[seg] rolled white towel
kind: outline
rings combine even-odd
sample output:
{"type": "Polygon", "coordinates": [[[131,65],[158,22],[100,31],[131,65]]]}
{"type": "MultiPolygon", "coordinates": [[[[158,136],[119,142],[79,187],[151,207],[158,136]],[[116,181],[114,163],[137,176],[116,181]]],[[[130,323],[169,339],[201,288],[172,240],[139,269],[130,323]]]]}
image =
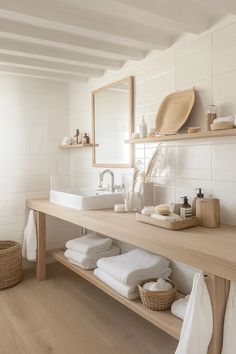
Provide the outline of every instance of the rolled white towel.
{"type": "Polygon", "coordinates": [[[171,289],[172,289],[172,285],[168,282],[163,279],[164,278],[160,278],[156,281],[149,282],[143,285],[143,288],[150,291],[167,291],[171,289]]]}
{"type": "Polygon", "coordinates": [[[97,262],[100,257],[109,257],[117,255],[121,252],[120,251],[119,247],[112,245],[111,248],[96,255],[91,255],[89,256],[79,252],[70,250],[68,248],[64,253],[65,257],[68,258],[71,263],[76,265],[84,269],[94,269],[96,268],[96,264],[97,262]]]}
{"type": "Polygon", "coordinates": [[[94,271],[94,275],[122,296],[131,300],[139,298],[139,293],[138,288],[137,286],[133,287],[130,287],[121,283],[110,276],[97,267],[94,271]]]}
{"type": "Polygon", "coordinates": [[[216,123],[234,123],[234,117],[232,116],[226,116],[224,117],[219,117],[215,119],[214,118],[213,124],[216,123]]]}
{"type": "Polygon", "coordinates": [[[118,256],[106,258],[101,258],[97,263],[97,267],[121,283],[131,287],[136,286],[141,281],[146,279],[163,277],[164,278],[168,278],[171,272],[169,265],[169,261],[165,258],[161,256],[155,255],[140,249],[135,249],[124,254],[118,256]]]}
{"type": "Polygon", "coordinates": [[[92,255],[98,253],[96,252],[108,250],[111,246],[112,242],[112,238],[106,238],[98,236],[94,233],[93,233],[68,241],[66,244],[66,248],[71,249],[69,250],[77,251],[84,254],[88,255],[92,255]]]}
{"type": "Polygon", "coordinates": [[[179,318],[183,320],[185,316],[186,311],[189,299],[190,296],[188,294],[186,297],[178,299],[179,300],[174,301],[171,307],[171,310],[172,314],[179,318]]]}

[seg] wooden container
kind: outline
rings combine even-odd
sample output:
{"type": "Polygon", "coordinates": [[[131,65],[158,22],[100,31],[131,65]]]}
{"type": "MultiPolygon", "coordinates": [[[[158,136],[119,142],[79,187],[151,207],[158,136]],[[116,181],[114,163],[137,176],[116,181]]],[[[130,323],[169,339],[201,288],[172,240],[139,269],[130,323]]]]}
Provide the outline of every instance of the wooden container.
{"type": "Polygon", "coordinates": [[[141,282],[138,287],[139,287],[139,292],[142,303],[149,309],[151,310],[160,311],[168,310],[171,306],[174,301],[175,301],[176,297],[177,288],[174,282],[168,279],[164,279],[172,285],[172,289],[165,291],[152,291],[144,289],[143,286],[145,283],[153,281],[157,281],[157,279],[150,279],[141,282]]]}
{"type": "Polygon", "coordinates": [[[196,133],[201,131],[201,127],[189,127],[188,130],[188,134],[191,134],[196,133]]]}
{"type": "Polygon", "coordinates": [[[22,277],[22,248],[21,244],[14,241],[0,241],[0,290],[11,287],[15,285],[21,281],[22,277]]]}
{"type": "Polygon", "coordinates": [[[214,123],[210,125],[210,127],[212,131],[219,130],[225,130],[234,128],[234,124],[230,122],[217,122],[219,123],[214,122],[214,123]]]}
{"type": "Polygon", "coordinates": [[[210,228],[219,227],[220,223],[220,203],[219,199],[214,199],[200,198],[196,200],[196,215],[199,221],[199,225],[210,228]]]}
{"type": "Polygon", "coordinates": [[[198,225],[198,219],[195,217],[190,218],[192,219],[188,219],[177,221],[167,221],[161,220],[151,217],[136,213],[136,219],[141,222],[149,224],[163,228],[175,231],[184,229],[194,227],[198,225]]]}

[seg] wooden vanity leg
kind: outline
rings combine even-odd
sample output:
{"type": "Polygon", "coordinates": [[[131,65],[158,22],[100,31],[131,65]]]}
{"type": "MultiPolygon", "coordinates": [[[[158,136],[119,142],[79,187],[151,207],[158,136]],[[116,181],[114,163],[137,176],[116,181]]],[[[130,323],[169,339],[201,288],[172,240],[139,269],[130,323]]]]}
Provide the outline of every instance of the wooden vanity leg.
{"type": "Polygon", "coordinates": [[[46,278],[46,214],[40,212],[36,212],[36,216],[37,236],[37,250],[36,271],[36,278],[40,281],[47,279],[46,278]]]}
{"type": "Polygon", "coordinates": [[[206,282],[211,300],[213,313],[213,335],[208,350],[208,354],[221,354],[222,347],[223,341],[223,333],[224,319],[227,302],[229,291],[230,282],[224,279],[208,273],[206,278],[206,282]]]}

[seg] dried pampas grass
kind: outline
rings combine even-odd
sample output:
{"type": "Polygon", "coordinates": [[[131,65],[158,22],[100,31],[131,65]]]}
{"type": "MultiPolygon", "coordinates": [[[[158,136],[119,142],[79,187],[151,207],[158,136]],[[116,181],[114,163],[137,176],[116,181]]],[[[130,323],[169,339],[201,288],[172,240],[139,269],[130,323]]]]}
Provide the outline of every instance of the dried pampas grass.
{"type": "Polygon", "coordinates": [[[159,161],[160,163],[161,155],[161,142],[156,149],[150,161],[147,169],[146,174],[145,182],[150,183],[151,181],[151,179],[154,173],[157,168],[158,164],[159,161]]]}

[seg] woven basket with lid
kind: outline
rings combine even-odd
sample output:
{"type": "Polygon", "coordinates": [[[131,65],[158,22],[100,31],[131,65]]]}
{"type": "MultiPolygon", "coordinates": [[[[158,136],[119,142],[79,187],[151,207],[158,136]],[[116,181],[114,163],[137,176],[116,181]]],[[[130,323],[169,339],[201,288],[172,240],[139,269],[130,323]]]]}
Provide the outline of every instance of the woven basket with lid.
{"type": "Polygon", "coordinates": [[[141,300],[144,305],[149,309],[159,311],[163,311],[169,309],[174,301],[175,301],[176,297],[177,288],[174,282],[168,279],[164,279],[172,285],[172,289],[165,291],[152,291],[144,289],[143,286],[146,283],[153,281],[157,281],[157,278],[153,279],[149,279],[141,282],[138,287],[139,287],[139,291],[141,300]]]}
{"type": "Polygon", "coordinates": [[[0,290],[11,287],[15,285],[21,281],[22,277],[22,248],[21,244],[14,241],[0,241],[0,290]]]}

